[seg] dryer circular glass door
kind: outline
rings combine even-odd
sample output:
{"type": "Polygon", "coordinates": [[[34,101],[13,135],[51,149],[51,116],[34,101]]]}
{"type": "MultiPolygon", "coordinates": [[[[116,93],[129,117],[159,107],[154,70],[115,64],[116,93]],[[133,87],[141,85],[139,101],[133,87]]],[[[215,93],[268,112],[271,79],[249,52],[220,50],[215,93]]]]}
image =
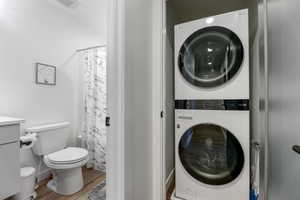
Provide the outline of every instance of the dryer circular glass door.
{"type": "Polygon", "coordinates": [[[227,28],[216,26],[201,29],[195,32],[189,37],[185,41],[180,50],[178,60],[180,71],[183,76],[190,84],[203,88],[213,88],[222,85],[232,79],[237,73],[242,65],[244,53],[242,42],[236,34],[227,28]]]}
{"type": "Polygon", "coordinates": [[[222,185],[230,183],[238,177],[242,170],[244,165],[244,153],[241,145],[235,136],[231,132],[224,128],[213,124],[199,124],[187,130],[180,139],[179,146],[179,155],[181,163],[187,172],[195,179],[203,183],[211,185],[222,185]]]}

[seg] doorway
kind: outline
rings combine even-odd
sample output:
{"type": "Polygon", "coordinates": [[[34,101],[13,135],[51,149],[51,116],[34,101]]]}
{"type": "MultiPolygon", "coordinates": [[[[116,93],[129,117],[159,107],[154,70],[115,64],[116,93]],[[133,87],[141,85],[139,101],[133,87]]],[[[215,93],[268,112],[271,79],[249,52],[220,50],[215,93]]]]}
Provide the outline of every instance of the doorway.
{"type": "MultiPolygon", "coordinates": [[[[121,64],[114,56],[120,55],[122,51],[116,50],[119,44],[115,41],[119,33],[116,29],[118,11],[116,7],[116,1],[91,1],[87,2],[79,1],[50,0],[44,1],[31,0],[27,2],[11,1],[2,0],[0,4],[1,14],[1,30],[2,34],[0,54],[1,60],[1,91],[2,97],[0,111],[1,115],[20,117],[26,119],[21,135],[26,134],[25,129],[29,127],[64,121],[70,122],[68,145],[87,149],[90,155],[87,167],[83,168],[84,187],[77,194],[68,195],[72,198],[88,198],[99,190],[105,191],[100,195],[107,193],[107,199],[123,199],[122,189],[124,180],[123,175],[123,123],[122,73],[121,64]],[[50,66],[56,70],[54,76],[52,72],[36,80],[37,63],[43,63],[45,67],[50,66]],[[83,115],[89,105],[93,105],[91,110],[100,109],[96,116],[83,115]],[[93,88],[90,92],[91,85],[84,85],[89,78],[100,82],[93,83],[93,88]],[[88,96],[92,93],[103,97],[101,104],[95,101],[95,96],[88,96]],[[100,126],[88,120],[92,118],[102,122],[100,126]],[[95,79],[83,75],[94,73],[96,69],[96,73],[92,75],[95,79]],[[107,71],[97,71],[100,68],[107,69],[107,71]],[[95,133],[100,129],[101,137],[95,133]],[[41,80],[44,84],[38,84],[41,80]],[[106,178],[106,184],[102,181],[106,178]],[[94,89],[101,84],[100,88],[94,89]]],[[[53,199],[60,198],[60,195],[50,190],[46,185],[48,179],[52,179],[54,176],[44,162],[42,156],[36,156],[30,151],[22,152],[20,166],[33,166],[36,170],[37,184],[40,188],[38,200],[49,195],[53,199]]]]}
{"type": "MultiPolygon", "coordinates": [[[[174,57],[174,25],[187,22],[198,19],[236,10],[249,8],[249,31],[251,78],[251,135],[251,142],[261,145],[258,153],[260,157],[260,171],[259,180],[252,184],[260,191],[261,198],[266,200],[267,190],[268,171],[267,167],[268,163],[268,138],[266,122],[268,113],[267,96],[267,81],[266,36],[266,1],[226,1],[226,5],[221,3],[212,1],[202,2],[190,0],[184,2],[175,0],[171,0],[166,2],[155,1],[154,28],[155,32],[153,42],[157,43],[154,50],[155,60],[157,60],[155,73],[159,80],[156,80],[156,89],[157,93],[156,104],[154,114],[162,110],[163,115],[163,119],[157,119],[154,124],[157,128],[157,132],[153,144],[153,160],[155,168],[153,172],[155,176],[153,179],[154,189],[153,193],[156,199],[168,199],[174,188],[174,153],[175,149],[174,142],[174,106],[173,102],[174,98],[174,62],[179,62],[174,57]],[[202,13],[198,11],[204,9],[202,13]]],[[[197,78],[187,71],[185,72],[187,79],[197,78]]],[[[253,150],[252,155],[256,154],[256,150],[253,150]]],[[[258,166],[252,167],[258,169],[258,166]]],[[[252,159],[251,163],[255,163],[252,159]]]]}

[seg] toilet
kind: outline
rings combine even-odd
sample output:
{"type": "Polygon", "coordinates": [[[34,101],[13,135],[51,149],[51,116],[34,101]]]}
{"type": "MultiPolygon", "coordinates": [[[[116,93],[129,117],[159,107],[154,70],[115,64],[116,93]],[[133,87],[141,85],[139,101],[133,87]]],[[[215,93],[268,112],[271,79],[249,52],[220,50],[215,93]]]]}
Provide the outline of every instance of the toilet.
{"type": "Polygon", "coordinates": [[[59,194],[64,195],[70,195],[75,193],[81,190],[84,186],[82,172],[82,168],[88,161],[88,152],[86,149],[74,147],[67,147],[67,142],[70,131],[70,122],[64,122],[58,123],[50,124],[28,128],[27,127],[26,132],[31,133],[37,133],[37,141],[33,147],[33,151],[36,155],[43,156],[43,160],[46,166],[52,169],[53,179],[49,181],[47,185],[50,189],[59,194]]]}

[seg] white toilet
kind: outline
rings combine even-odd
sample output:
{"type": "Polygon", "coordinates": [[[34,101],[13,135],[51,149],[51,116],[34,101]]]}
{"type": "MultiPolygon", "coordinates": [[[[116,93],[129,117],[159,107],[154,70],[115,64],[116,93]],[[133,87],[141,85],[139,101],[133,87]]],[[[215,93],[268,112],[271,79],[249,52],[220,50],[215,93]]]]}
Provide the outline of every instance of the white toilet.
{"type": "Polygon", "coordinates": [[[83,187],[82,167],[87,163],[88,159],[88,151],[82,148],[70,147],[66,147],[69,134],[70,130],[69,129],[70,123],[66,122],[61,122],[63,123],[50,124],[28,128],[27,127],[26,132],[31,133],[36,133],[38,138],[33,148],[33,152],[38,155],[43,156],[44,163],[51,169],[54,177],[47,185],[50,189],[59,194],[64,195],[70,195],[80,191],[83,187]]]}

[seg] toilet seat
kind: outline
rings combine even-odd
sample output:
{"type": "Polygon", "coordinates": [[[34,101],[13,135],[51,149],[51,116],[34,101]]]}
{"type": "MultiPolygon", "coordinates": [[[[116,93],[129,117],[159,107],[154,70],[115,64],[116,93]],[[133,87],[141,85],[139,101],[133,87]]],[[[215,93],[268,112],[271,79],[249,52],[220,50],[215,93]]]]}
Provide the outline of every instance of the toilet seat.
{"type": "Polygon", "coordinates": [[[47,166],[51,168],[58,169],[63,169],[72,168],[84,165],[88,160],[88,152],[86,149],[73,147],[68,147],[68,148],[49,154],[44,157],[44,161],[47,166]]]}
{"type": "Polygon", "coordinates": [[[88,151],[82,148],[68,147],[68,148],[52,153],[48,155],[47,154],[48,161],[54,164],[67,164],[76,163],[81,161],[85,159],[88,155],[88,151]]]}

